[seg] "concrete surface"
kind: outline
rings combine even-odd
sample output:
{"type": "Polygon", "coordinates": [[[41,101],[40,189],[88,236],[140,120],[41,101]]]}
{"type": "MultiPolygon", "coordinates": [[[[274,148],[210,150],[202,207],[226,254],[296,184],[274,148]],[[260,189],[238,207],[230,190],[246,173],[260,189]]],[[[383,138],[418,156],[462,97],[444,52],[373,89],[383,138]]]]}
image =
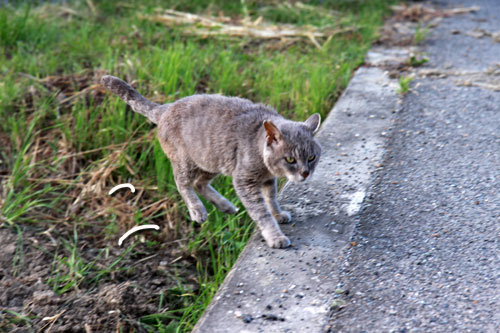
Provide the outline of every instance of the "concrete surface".
{"type": "MultiPolygon", "coordinates": [[[[371,174],[381,163],[388,128],[397,105],[396,84],[379,68],[362,67],[357,71],[345,92],[323,124],[318,136],[324,151],[316,171],[310,180],[302,184],[287,184],[280,195],[281,206],[292,213],[293,221],[291,225],[282,225],[282,229],[292,242],[293,247],[283,250],[269,249],[258,233],[251,239],[209,307],[196,326],[195,332],[320,332],[327,323],[329,311],[338,281],[336,272],[344,249],[349,243],[358,212],[372,180],[371,174]]],[[[372,53],[374,60],[383,56],[372,53]]]]}
{"type": "Polygon", "coordinates": [[[438,26],[430,31],[421,49],[430,62],[414,71],[418,77],[412,82],[412,91],[403,97],[395,94],[396,84],[385,72],[406,59],[410,48],[374,49],[366,56],[366,65],[358,69],[348,87],[325,122],[319,135],[325,153],[313,178],[305,184],[286,186],[281,195],[282,205],[293,213],[294,223],[282,228],[295,245],[287,250],[274,250],[267,248],[258,234],[254,235],[208,309],[195,328],[197,332],[500,332],[500,92],[500,44],[491,36],[500,29],[500,1],[489,0],[467,1],[435,1],[442,7],[479,5],[481,9],[475,13],[444,18],[438,26]],[[471,37],[478,31],[487,32],[482,38],[471,37]]]}
{"type": "Polygon", "coordinates": [[[330,322],[330,332],[500,332],[500,93],[491,89],[500,83],[497,69],[500,62],[500,45],[489,37],[473,38],[466,33],[479,29],[495,32],[500,30],[500,1],[481,1],[439,2],[440,5],[481,6],[480,12],[446,18],[429,35],[423,47],[429,58],[428,67],[444,73],[459,73],[440,77],[418,77],[412,84],[412,92],[405,97],[389,145],[383,170],[379,172],[370,196],[363,205],[353,239],[358,245],[349,249],[343,261],[340,277],[341,287],[348,292],[337,296],[341,305],[334,310],[330,322]]]}

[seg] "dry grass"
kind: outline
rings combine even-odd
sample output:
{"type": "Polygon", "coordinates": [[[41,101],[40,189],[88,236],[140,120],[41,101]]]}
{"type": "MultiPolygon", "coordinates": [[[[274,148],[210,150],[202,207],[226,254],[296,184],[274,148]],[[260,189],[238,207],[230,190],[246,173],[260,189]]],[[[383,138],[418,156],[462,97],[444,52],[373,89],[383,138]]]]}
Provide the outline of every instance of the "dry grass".
{"type": "Polygon", "coordinates": [[[262,15],[253,21],[247,17],[237,20],[229,17],[221,16],[215,17],[182,12],[170,9],[157,10],[158,14],[154,15],[139,15],[140,19],[145,19],[154,22],[159,22],[170,27],[174,27],[183,26],[182,33],[189,35],[202,36],[204,39],[212,36],[247,37],[254,39],[271,40],[279,39],[283,43],[298,38],[308,39],[313,45],[320,49],[323,47],[317,40],[323,39],[326,44],[336,35],[355,31],[356,27],[336,28],[318,28],[310,26],[298,26],[287,24],[273,24],[264,21],[262,15]]]}

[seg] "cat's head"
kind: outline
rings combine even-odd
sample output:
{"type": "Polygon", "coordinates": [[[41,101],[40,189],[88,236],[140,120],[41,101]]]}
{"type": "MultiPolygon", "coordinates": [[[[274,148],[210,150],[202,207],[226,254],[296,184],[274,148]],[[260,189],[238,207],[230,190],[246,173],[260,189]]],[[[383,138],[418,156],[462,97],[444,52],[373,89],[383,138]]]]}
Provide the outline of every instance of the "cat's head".
{"type": "Polygon", "coordinates": [[[264,121],[266,137],[266,141],[263,153],[264,162],[271,173],[276,177],[286,177],[289,181],[298,182],[304,181],[313,173],[321,155],[321,148],[318,142],[313,135],[318,130],[321,118],[319,114],[313,114],[304,122],[297,122],[287,121],[279,124],[279,127],[269,120],[264,121]]]}

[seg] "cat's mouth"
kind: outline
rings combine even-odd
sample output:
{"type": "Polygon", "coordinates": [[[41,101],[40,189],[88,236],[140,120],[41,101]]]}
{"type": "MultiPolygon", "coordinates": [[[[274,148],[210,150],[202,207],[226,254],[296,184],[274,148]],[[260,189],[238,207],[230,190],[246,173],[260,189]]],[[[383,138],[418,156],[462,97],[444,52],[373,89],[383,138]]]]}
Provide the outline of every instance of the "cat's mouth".
{"type": "Polygon", "coordinates": [[[295,175],[288,175],[287,178],[289,181],[297,183],[303,182],[308,178],[307,176],[305,177],[301,175],[297,174],[293,174],[295,175]]]}

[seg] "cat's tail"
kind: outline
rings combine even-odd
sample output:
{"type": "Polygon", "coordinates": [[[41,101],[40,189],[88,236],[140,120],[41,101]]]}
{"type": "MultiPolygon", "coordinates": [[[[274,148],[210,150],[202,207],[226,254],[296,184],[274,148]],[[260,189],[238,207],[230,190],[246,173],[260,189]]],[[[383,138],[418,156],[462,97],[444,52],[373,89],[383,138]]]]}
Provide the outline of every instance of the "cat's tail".
{"type": "Polygon", "coordinates": [[[159,119],[160,114],[160,110],[156,109],[159,105],[159,104],[152,102],[148,100],[127,83],[117,77],[106,75],[101,78],[101,83],[106,89],[115,94],[125,101],[129,105],[131,106],[134,111],[141,114],[145,116],[154,123],[157,124],[159,119]]]}

